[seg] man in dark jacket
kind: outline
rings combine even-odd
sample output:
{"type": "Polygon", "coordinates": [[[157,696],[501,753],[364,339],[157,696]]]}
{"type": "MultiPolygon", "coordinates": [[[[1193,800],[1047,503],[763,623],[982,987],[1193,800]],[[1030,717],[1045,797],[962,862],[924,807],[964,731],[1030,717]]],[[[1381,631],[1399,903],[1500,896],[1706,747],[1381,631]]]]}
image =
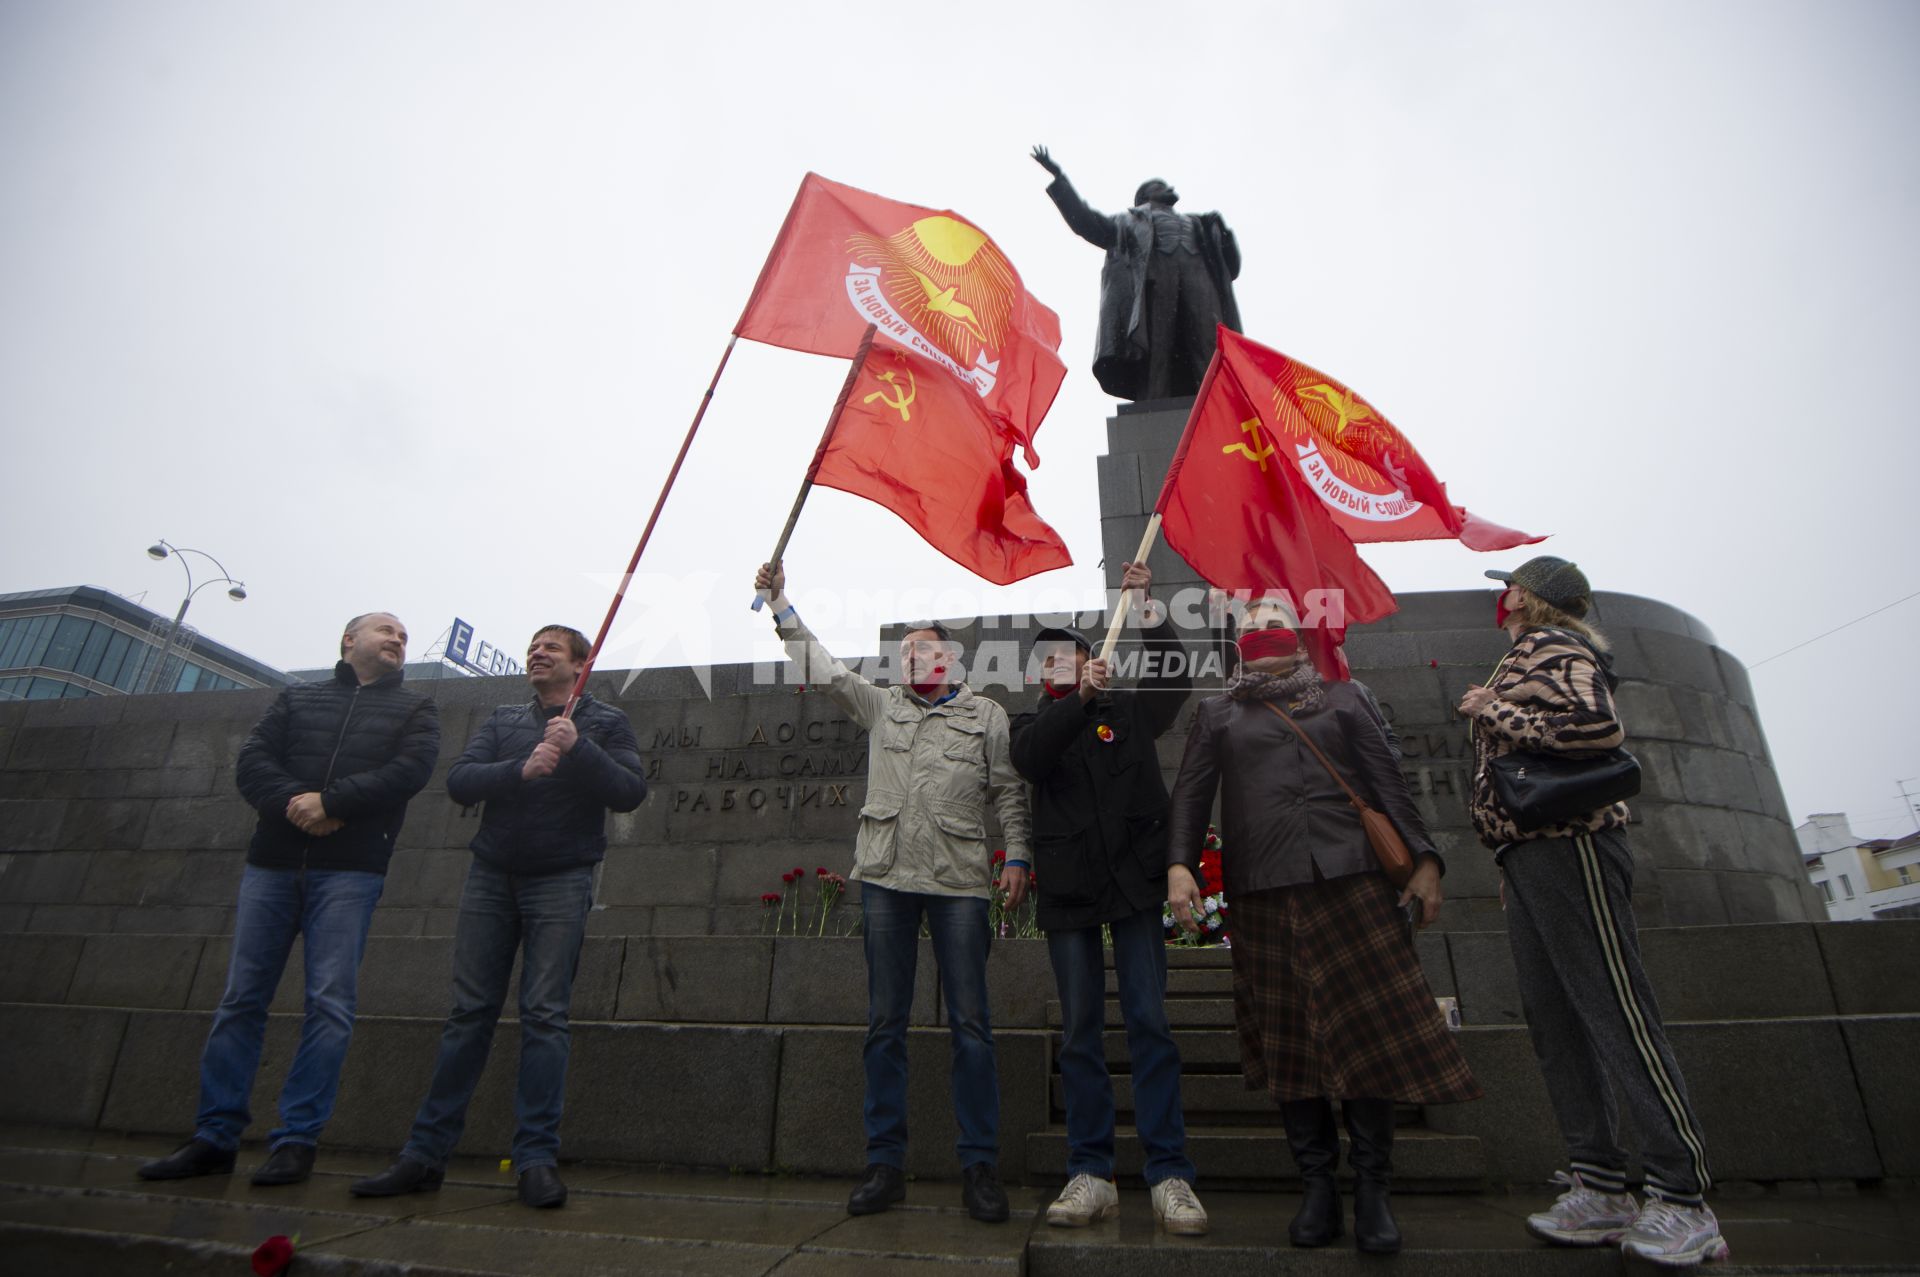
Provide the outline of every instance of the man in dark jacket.
{"type": "MultiPolygon", "coordinates": [[[[1039,926],[1045,930],[1061,1004],[1064,1041],[1060,1056],[1070,1148],[1069,1183],[1047,1212],[1048,1224],[1078,1228],[1118,1213],[1114,1174],[1115,1105],[1103,1045],[1105,1003],[1103,925],[1111,930],[1114,965],[1131,1058],[1134,1106],[1156,1218],[1172,1234],[1203,1235],[1209,1223],[1192,1187],[1196,1172],[1186,1154],[1178,1051],[1169,1031],[1165,1008],[1166,964],[1162,911],[1166,896],[1168,798],[1154,741],[1172,724],[1190,689],[1187,654],[1164,613],[1135,653],[1142,665],[1140,691],[1109,693],[1109,663],[1092,658],[1089,640],[1073,629],[1045,628],[1036,636],[1045,682],[1038,708],[1012,720],[1013,765],[1032,783],[1039,926]]],[[[1144,563],[1124,567],[1123,588],[1139,590],[1144,606],[1165,611],[1145,598],[1152,578],[1144,563]]]]}
{"type": "Polygon", "coordinates": [[[309,1178],[320,1133],[330,1117],[354,1024],[358,970],[372,915],[409,799],[427,783],[438,753],[439,729],[435,702],[402,686],[407,632],[390,613],[368,613],[348,622],[332,679],[284,688],[241,748],[236,766],[239,789],[260,815],[241,880],[227,983],[202,1057],[200,1107],[193,1139],[172,1154],[139,1168],[145,1179],[170,1179],[231,1172],[241,1134],[250,1122],[249,1100],[261,1055],[268,1013],[295,936],[304,939],[306,1019],[279,1099],[280,1126],[270,1134],[271,1154],[251,1179],[255,1185],[289,1185],[309,1178]]]}
{"type": "Polygon", "coordinates": [[[535,697],[528,703],[500,707],[482,724],[448,775],[448,794],[456,803],[485,805],[456,927],[453,964],[453,1010],[445,1025],[434,1074],[405,1148],[391,1168],[350,1186],[355,1196],[389,1196],[436,1189],[464,1130],[467,1108],[485,1065],[517,952],[523,956],[520,989],[521,1040],[512,1159],[521,1200],[534,1207],[561,1207],[567,1194],[556,1168],[570,1042],[568,1012],[591,899],[594,867],[604,857],[606,813],[634,811],[647,794],[635,735],[623,711],[583,694],[569,719],[562,712],[590,649],[584,634],[565,626],[547,626],[534,634],[525,664],[535,697]]]}

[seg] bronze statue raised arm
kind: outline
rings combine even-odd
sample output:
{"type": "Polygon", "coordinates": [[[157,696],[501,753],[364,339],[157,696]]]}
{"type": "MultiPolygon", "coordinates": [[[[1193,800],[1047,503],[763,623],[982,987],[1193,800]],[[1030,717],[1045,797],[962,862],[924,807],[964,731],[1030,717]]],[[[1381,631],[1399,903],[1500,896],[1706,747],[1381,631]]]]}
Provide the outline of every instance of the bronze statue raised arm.
{"type": "Polygon", "coordinates": [[[1035,146],[1031,157],[1055,178],[1046,189],[1072,231],[1106,251],[1093,372],[1102,388],[1119,399],[1146,400],[1195,395],[1214,350],[1217,324],[1241,330],[1231,283],[1239,274],[1240,260],[1235,238],[1218,213],[1188,215],[1173,211],[1179,195],[1166,181],[1151,178],[1137,189],[1134,207],[1114,216],[1096,212],[1083,201],[1044,146],[1035,146]]]}

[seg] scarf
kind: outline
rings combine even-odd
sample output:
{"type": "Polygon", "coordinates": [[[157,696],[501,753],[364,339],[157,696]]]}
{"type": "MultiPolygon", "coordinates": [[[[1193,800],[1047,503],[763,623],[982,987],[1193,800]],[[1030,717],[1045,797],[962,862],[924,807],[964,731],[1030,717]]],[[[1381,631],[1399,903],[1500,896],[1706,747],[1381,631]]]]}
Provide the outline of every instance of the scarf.
{"type": "Polygon", "coordinates": [[[1285,701],[1291,713],[1313,712],[1321,708],[1325,700],[1325,685],[1319,673],[1310,662],[1303,660],[1291,674],[1284,676],[1244,669],[1231,678],[1227,685],[1227,694],[1235,701],[1271,700],[1285,701]]]}

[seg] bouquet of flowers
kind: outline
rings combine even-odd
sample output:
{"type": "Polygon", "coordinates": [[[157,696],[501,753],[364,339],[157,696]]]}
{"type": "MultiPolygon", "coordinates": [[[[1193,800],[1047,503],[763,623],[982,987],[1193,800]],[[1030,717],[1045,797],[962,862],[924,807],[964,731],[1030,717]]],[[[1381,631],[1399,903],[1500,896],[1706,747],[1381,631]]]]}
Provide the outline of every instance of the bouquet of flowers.
{"type": "Polygon", "coordinates": [[[1230,946],[1227,899],[1221,885],[1221,841],[1216,828],[1210,824],[1205,837],[1200,864],[1200,878],[1214,890],[1202,898],[1195,912],[1195,920],[1199,925],[1198,932],[1188,932],[1176,922],[1170,902],[1163,905],[1163,926],[1168,944],[1192,947],[1213,946],[1230,946]]]}

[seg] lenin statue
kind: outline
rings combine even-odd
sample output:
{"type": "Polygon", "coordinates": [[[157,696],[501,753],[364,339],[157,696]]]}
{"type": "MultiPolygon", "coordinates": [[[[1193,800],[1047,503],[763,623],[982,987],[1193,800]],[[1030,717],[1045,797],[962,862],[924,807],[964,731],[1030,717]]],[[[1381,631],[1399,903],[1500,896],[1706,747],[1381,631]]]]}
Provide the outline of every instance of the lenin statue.
{"type": "Polygon", "coordinates": [[[1189,215],[1173,211],[1179,196],[1169,184],[1156,178],[1140,185],[1132,209],[1111,216],[1094,211],[1082,200],[1045,147],[1035,147],[1031,156],[1055,178],[1046,190],[1072,231],[1107,252],[1102,278],[1094,373],[1103,390],[1119,399],[1144,400],[1192,396],[1197,392],[1215,348],[1217,324],[1241,330],[1231,283],[1239,274],[1240,260],[1234,236],[1217,213],[1189,215]]]}

